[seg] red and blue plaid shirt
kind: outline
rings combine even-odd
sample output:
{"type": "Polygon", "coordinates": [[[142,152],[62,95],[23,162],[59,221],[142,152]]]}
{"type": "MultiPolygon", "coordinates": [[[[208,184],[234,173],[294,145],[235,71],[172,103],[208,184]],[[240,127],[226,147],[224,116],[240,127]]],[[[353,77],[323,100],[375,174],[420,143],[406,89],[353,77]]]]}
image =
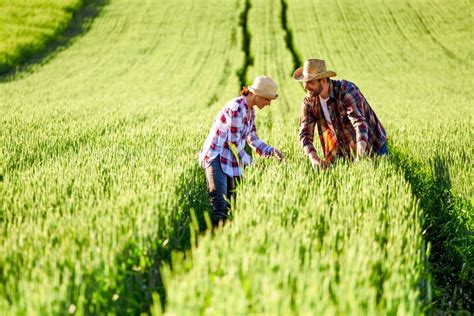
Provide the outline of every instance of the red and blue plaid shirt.
{"type": "Polygon", "coordinates": [[[258,138],[255,123],[255,110],[248,107],[245,96],[241,96],[228,102],[216,117],[206,140],[199,154],[199,161],[202,167],[206,168],[219,155],[223,172],[229,176],[233,177],[242,175],[241,167],[252,163],[252,159],[244,150],[246,141],[257,154],[263,157],[269,157],[273,155],[274,149],[258,138]],[[228,143],[234,144],[238,153],[239,159],[235,157],[228,143]]]}
{"type": "Polygon", "coordinates": [[[305,153],[307,155],[315,151],[313,144],[315,124],[317,126],[320,142],[322,146],[325,161],[332,163],[338,157],[346,157],[350,158],[355,155],[357,148],[357,143],[361,141],[365,141],[367,145],[366,150],[370,156],[381,153],[387,139],[386,133],[381,123],[365,98],[356,85],[348,81],[342,80],[330,80],[330,97],[327,103],[329,115],[334,129],[331,129],[322,111],[319,97],[306,96],[303,101],[300,117],[300,130],[299,137],[305,153]]]}

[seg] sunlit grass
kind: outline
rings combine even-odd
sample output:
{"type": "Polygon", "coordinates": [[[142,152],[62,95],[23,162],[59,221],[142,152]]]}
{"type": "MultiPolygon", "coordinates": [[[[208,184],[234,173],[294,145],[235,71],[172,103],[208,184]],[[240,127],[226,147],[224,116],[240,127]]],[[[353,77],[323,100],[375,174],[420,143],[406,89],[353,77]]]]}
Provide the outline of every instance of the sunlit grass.
{"type": "Polygon", "coordinates": [[[34,0],[28,1],[12,0],[0,1],[0,74],[12,69],[26,61],[35,54],[39,53],[51,42],[62,36],[62,34],[66,29],[74,17],[75,13],[80,10],[86,1],[84,0],[34,0]]]}

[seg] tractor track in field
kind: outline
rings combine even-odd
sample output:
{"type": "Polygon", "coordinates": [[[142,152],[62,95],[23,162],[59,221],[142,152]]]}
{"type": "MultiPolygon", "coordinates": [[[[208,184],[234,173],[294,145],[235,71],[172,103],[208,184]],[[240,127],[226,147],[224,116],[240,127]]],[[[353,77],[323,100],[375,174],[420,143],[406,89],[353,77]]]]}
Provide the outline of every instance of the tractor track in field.
{"type": "Polygon", "coordinates": [[[242,29],[242,50],[244,53],[244,61],[242,67],[237,71],[237,75],[239,78],[240,83],[240,87],[246,86],[247,82],[247,76],[248,68],[253,65],[254,58],[251,52],[251,35],[250,31],[248,27],[248,15],[251,8],[251,4],[250,0],[245,0],[244,8],[240,15],[240,26],[242,29]]]}
{"type": "Polygon", "coordinates": [[[423,28],[423,31],[427,34],[434,44],[435,44],[442,49],[442,50],[449,58],[453,59],[462,64],[464,64],[467,62],[458,56],[451,50],[438,40],[425,22],[421,14],[408,2],[406,2],[406,5],[410,8],[417,18],[420,24],[423,28]]]}
{"type": "MultiPolygon", "coordinates": [[[[192,246],[197,246],[198,241],[195,237],[210,228],[206,220],[205,210],[210,208],[207,194],[206,181],[202,171],[196,164],[189,170],[185,172],[180,176],[182,180],[175,193],[183,199],[177,205],[171,225],[171,232],[166,234],[166,243],[158,243],[154,248],[149,250],[149,256],[153,264],[147,270],[138,272],[134,275],[129,275],[123,283],[129,285],[132,295],[142,298],[141,306],[134,306],[135,313],[144,312],[149,313],[153,304],[157,304],[152,297],[153,291],[157,291],[162,309],[166,312],[167,304],[167,296],[165,286],[160,271],[162,264],[173,266],[172,253],[181,253],[186,259],[192,246]]],[[[253,64],[254,58],[251,52],[251,34],[248,27],[248,15],[251,8],[251,0],[246,0],[240,15],[239,25],[242,31],[242,50],[244,54],[243,65],[236,71],[241,87],[246,86],[248,68],[253,64]]],[[[115,312],[120,313],[129,310],[126,296],[122,304],[116,305],[115,312]]],[[[215,93],[207,103],[208,107],[217,100],[218,97],[215,93]]],[[[114,293],[110,291],[108,297],[112,297],[114,293]]],[[[129,257],[125,252],[124,259],[129,257]]]]}
{"type": "Polygon", "coordinates": [[[288,6],[287,0],[281,0],[281,26],[285,33],[285,40],[287,48],[291,54],[293,61],[293,69],[296,69],[302,66],[302,60],[301,55],[296,48],[293,38],[293,30],[289,27],[288,22],[287,12],[288,6]]]}
{"type": "MultiPolygon", "coordinates": [[[[451,192],[451,183],[446,159],[435,155],[432,161],[430,174],[421,174],[422,166],[410,157],[406,157],[394,148],[391,152],[391,160],[395,167],[401,171],[406,181],[410,184],[413,195],[419,202],[423,212],[421,224],[425,233],[424,237],[430,248],[427,259],[422,258],[429,267],[420,281],[420,288],[423,302],[431,313],[438,314],[450,313],[462,310],[469,311],[474,309],[474,291],[473,263],[466,254],[469,250],[469,239],[472,234],[454,215],[460,212],[461,208],[469,208],[469,202],[453,196],[451,192]],[[430,281],[433,277],[434,293],[431,294],[430,281]],[[464,249],[464,254],[458,249],[464,249]]],[[[292,32],[285,15],[288,8],[287,0],[282,0],[282,26],[286,33],[287,47],[292,54],[295,65],[299,54],[294,48],[292,32]]],[[[421,15],[408,3],[407,5],[415,13],[424,31],[436,45],[437,45],[451,58],[461,62],[456,54],[443,45],[429,30],[421,15]]],[[[386,4],[390,20],[394,23],[401,36],[413,47],[417,50],[417,47],[403,30],[390,8],[386,4]]],[[[337,6],[344,19],[344,23],[348,23],[338,2],[337,6]]],[[[354,46],[354,39],[351,35],[349,39],[354,46]]]]}
{"type": "MultiPolygon", "coordinates": [[[[94,314],[106,314],[112,312],[116,314],[139,314],[143,313],[150,314],[153,304],[160,304],[166,312],[167,300],[165,285],[160,271],[163,265],[173,266],[172,253],[180,253],[185,259],[190,255],[189,251],[193,245],[192,233],[196,237],[201,232],[206,230],[207,226],[203,211],[207,205],[207,194],[205,180],[202,176],[202,171],[199,166],[194,165],[179,175],[179,185],[174,189],[181,198],[177,200],[172,210],[171,222],[160,218],[161,226],[170,228],[165,231],[159,230],[154,242],[149,246],[146,252],[146,257],[150,260],[150,264],[144,269],[134,269],[134,265],[140,261],[140,256],[136,254],[133,243],[127,248],[123,249],[117,260],[117,265],[125,267],[123,271],[132,271],[125,274],[118,288],[108,288],[106,293],[100,293],[106,299],[101,304],[88,306],[86,301],[86,310],[92,310],[94,314]],[[156,291],[159,297],[159,302],[153,299],[153,295],[156,291]],[[119,299],[114,302],[113,295],[118,294],[119,299]]],[[[88,277],[86,294],[91,302],[98,289],[107,287],[101,284],[101,271],[96,272],[88,277]]],[[[196,247],[198,241],[194,239],[196,247]]],[[[79,289],[70,289],[74,292],[79,289]]]]}
{"type": "Polygon", "coordinates": [[[419,51],[418,47],[416,46],[403,29],[403,26],[397,18],[396,14],[393,9],[391,9],[389,5],[387,3],[383,2],[382,2],[386,8],[392,22],[395,26],[398,32],[402,37],[414,50],[419,51]]]}
{"type": "Polygon", "coordinates": [[[390,154],[391,160],[395,167],[401,171],[405,179],[410,185],[413,194],[419,202],[423,215],[421,222],[425,240],[429,249],[427,261],[428,268],[420,283],[421,298],[431,314],[450,314],[462,311],[474,311],[474,262],[469,257],[469,244],[473,233],[454,214],[460,214],[462,208],[470,208],[470,202],[454,196],[451,191],[451,181],[449,173],[449,168],[446,157],[435,155],[431,160],[430,173],[422,173],[423,166],[412,157],[407,156],[395,148],[391,148],[390,154]],[[429,283],[430,274],[433,279],[433,294],[429,283]]]}
{"type": "MultiPolygon", "coordinates": [[[[139,260],[132,242],[121,251],[117,264],[126,266],[125,271],[132,271],[120,279],[120,288],[107,288],[106,284],[102,284],[101,271],[97,270],[85,277],[86,297],[86,310],[92,313],[149,313],[153,303],[152,294],[158,291],[161,304],[165,310],[167,301],[166,292],[160,271],[162,265],[171,265],[172,252],[180,252],[185,258],[194,244],[192,234],[207,229],[203,211],[209,208],[205,180],[202,170],[195,164],[179,174],[179,184],[171,190],[181,199],[173,204],[171,222],[163,221],[164,231],[158,230],[158,236],[151,244],[146,255],[152,263],[145,269],[140,271],[134,270],[135,260],[139,260]],[[104,305],[94,306],[92,302],[97,293],[105,298],[104,305]],[[116,293],[121,295],[116,303],[113,298],[116,293]],[[196,219],[198,227],[194,225],[196,219]]],[[[452,215],[461,203],[452,196],[447,162],[441,157],[434,157],[432,172],[426,176],[420,174],[421,167],[411,157],[405,156],[394,148],[391,161],[402,173],[411,186],[413,194],[420,202],[424,217],[422,225],[426,232],[425,239],[431,246],[431,254],[429,261],[435,285],[439,287],[441,293],[436,296],[442,306],[436,304],[434,313],[452,311],[452,305],[463,304],[465,309],[470,310],[474,309],[472,287],[472,273],[467,262],[460,256],[455,247],[457,242],[468,242],[467,237],[469,233],[452,215]],[[462,276],[463,272],[467,277],[467,282],[462,276]]],[[[23,157],[24,163],[17,165],[13,155],[7,165],[9,171],[20,172],[57,158],[60,154],[65,155],[75,152],[96,138],[108,134],[120,133],[135,122],[132,120],[109,124],[97,131],[88,129],[64,139],[60,139],[46,151],[44,159],[40,159],[26,151],[18,151],[18,157],[23,157]]],[[[0,82],[14,80],[20,76],[27,76],[30,67],[46,62],[57,54],[62,48],[70,45],[74,39],[87,29],[108,0],[89,0],[89,9],[75,17],[74,22],[63,41],[51,44],[48,50],[35,57],[27,64],[16,70],[0,76],[0,82]]],[[[248,26],[249,12],[252,7],[252,0],[243,0],[244,6],[240,14],[239,23],[242,33],[242,49],[244,56],[242,66],[236,71],[241,87],[248,83],[247,76],[249,67],[253,66],[254,58],[251,48],[252,35],[248,26]]],[[[293,59],[294,69],[301,66],[302,59],[295,46],[292,27],[288,23],[288,0],[281,0],[281,26],[285,33],[284,41],[293,59]]],[[[416,13],[430,38],[454,58],[459,58],[442,44],[429,32],[420,15],[416,13]]],[[[223,83],[229,73],[235,71],[236,66],[231,68],[228,56],[225,69],[222,75],[223,83]]],[[[431,304],[428,284],[422,284],[422,295],[427,298],[426,304],[431,304]]],[[[402,32],[402,28],[397,22],[393,13],[389,11],[390,15],[402,37],[408,40],[408,36],[402,32]]],[[[68,296],[75,297],[80,295],[78,288],[70,288],[68,296]]],[[[214,94],[208,99],[207,106],[211,105],[218,100],[218,95],[214,94]]],[[[45,142],[38,142],[35,146],[39,148],[47,147],[45,142]]],[[[65,302],[64,311],[69,306],[65,302]]]]}

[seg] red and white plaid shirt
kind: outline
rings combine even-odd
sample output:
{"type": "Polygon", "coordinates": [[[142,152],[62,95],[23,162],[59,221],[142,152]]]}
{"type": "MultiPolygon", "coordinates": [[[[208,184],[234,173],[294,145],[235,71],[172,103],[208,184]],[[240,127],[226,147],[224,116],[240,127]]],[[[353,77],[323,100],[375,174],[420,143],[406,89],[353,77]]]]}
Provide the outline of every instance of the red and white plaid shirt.
{"type": "Polygon", "coordinates": [[[264,143],[257,135],[255,124],[255,110],[248,107],[245,96],[241,96],[228,102],[216,117],[206,140],[199,154],[199,161],[202,167],[207,168],[215,158],[220,155],[220,161],[223,172],[229,176],[233,177],[242,175],[241,165],[248,165],[252,163],[252,159],[244,150],[246,141],[257,154],[263,157],[269,157],[273,155],[274,149],[270,146],[264,143]],[[235,144],[239,156],[239,160],[235,157],[230,148],[229,143],[235,144]]]}

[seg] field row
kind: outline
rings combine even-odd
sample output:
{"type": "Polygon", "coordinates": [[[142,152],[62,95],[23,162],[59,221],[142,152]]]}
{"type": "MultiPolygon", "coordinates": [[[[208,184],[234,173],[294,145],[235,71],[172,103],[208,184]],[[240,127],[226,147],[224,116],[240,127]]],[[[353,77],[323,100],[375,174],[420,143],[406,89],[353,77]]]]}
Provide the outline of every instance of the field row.
{"type": "Polygon", "coordinates": [[[0,314],[129,313],[152,310],[160,315],[164,304],[168,314],[304,314],[377,313],[418,314],[434,298],[433,308],[469,309],[473,266],[471,259],[473,222],[472,119],[472,29],[469,24],[469,2],[446,3],[368,0],[356,4],[348,0],[226,1],[207,0],[193,5],[189,1],[111,0],[84,35],[46,64],[33,66],[31,74],[22,74],[0,85],[0,162],[0,276],[0,314]],[[304,90],[291,78],[296,56],[322,58],[342,78],[356,82],[384,124],[389,134],[390,157],[352,165],[341,163],[325,173],[313,171],[298,142],[298,117],[304,90]],[[255,158],[255,167],[246,169],[243,184],[238,190],[231,223],[214,235],[197,233],[204,225],[204,212],[209,210],[203,173],[197,163],[197,155],[215,115],[227,100],[237,95],[241,83],[262,74],[271,76],[279,84],[279,99],[257,115],[259,137],[286,153],[287,163],[255,158]],[[432,261],[426,261],[425,240],[432,244],[432,261]],[[428,272],[435,271],[433,294],[428,272]],[[438,278],[444,273],[452,279],[438,278]]]}
{"type": "Polygon", "coordinates": [[[235,310],[239,313],[302,314],[317,311],[322,314],[359,313],[418,313],[433,299],[433,310],[469,310],[472,305],[470,291],[474,266],[471,259],[473,221],[472,198],[473,165],[465,162],[472,160],[472,111],[463,92],[470,82],[450,85],[451,96],[446,95],[445,80],[453,82],[460,73],[472,79],[472,67],[469,60],[473,47],[458,38],[471,33],[467,17],[453,20],[454,16],[466,14],[466,3],[459,3],[447,10],[452,16],[437,15],[439,8],[423,2],[417,4],[368,1],[357,4],[348,1],[326,2],[318,1],[258,2],[252,1],[247,30],[251,35],[251,53],[254,61],[249,70],[249,79],[258,74],[267,74],[278,80],[281,97],[272,107],[258,114],[260,136],[288,154],[288,165],[281,166],[272,161],[262,161],[249,171],[238,193],[232,226],[217,236],[204,238],[192,252],[192,260],[182,266],[174,262],[174,272],[168,271],[168,314],[202,313],[220,314],[235,310]],[[291,78],[294,55],[285,46],[285,33],[280,24],[282,5],[286,7],[287,27],[291,32],[293,53],[304,58],[326,58],[329,68],[336,71],[340,78],[356,81],[389,130],[391,156],[389,161],[352,167],[342,165],[327,174],[312,174],[297,142],[297,118],[303,91],[291,78]],[[431,260],[426,263],[422,229],[432,251],[431,260]],[[428,274],[431,270],[435,278],[433,294],[428,274]],[[417,201],[424,209],[418,214],[417,201]],[[381,277],[374,282],[374,275],[381,277]]]}
{"type": "MultiPolygon", "coordinates": [[[[216,12],[217,2],[189,6],[188,0],[166,5],[149,1],[111,1],[94,22],[89,32],[47,64],[33,68],[33,74],[0,85],[2,127],[0,131],[3,180],[0,184],[1,231],[0,235],[2,276],[0,307],[2,314],[35,313],[55,314],[70,310],[80,313],[131,312],[146,309],[151,302],[150,293],[161,283],[158,268],[169,247],[178,248],[182,242],[188,243],[189,232],[180,219],[187,216],[183,208],[190,202],[181,197],[189,193],[189,184],[197,181],[196,153],[199,146],[200,120],[196,120],[206,107],[222,101],[238,90],[238,81],[234,71],[239,68],[243,58],[238,30],[238,17],[234,2],[216,12]]],[[[211,120],[207,112],[204,119],[211,120]]]]}

